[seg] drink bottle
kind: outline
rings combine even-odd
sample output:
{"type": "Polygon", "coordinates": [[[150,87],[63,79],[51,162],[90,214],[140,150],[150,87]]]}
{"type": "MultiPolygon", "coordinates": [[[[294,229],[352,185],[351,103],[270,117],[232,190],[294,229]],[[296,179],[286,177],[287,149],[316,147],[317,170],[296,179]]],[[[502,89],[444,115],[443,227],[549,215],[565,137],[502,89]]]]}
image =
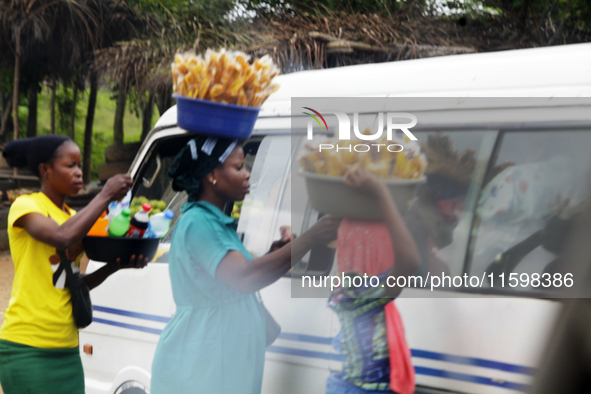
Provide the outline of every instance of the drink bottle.
{"type": "Polygon", "coordinates": [[[131,190],[129,190],[126,195],[121,202],[122,209],[123,208],[128,208],[130,207],[131,199],[131,190]]]}
{"type": "Polygon", "coordinates": [[[152,208],[149,203],[144,203],[140,211],[136,213],[130,221],[130,226],[128,232],[128,236],[131,238],[142,238],[145,232],[148,227],[149,217],[149,212],[152,208]]]}
{"type": "Polygon", "coordinates": [[[130,226],[130,212],[129,208],[124,208],[120,214],[113,218],[109,224],[108,235],[114,237],[121,237],[127,234],[130,226]]]}
{"type": "Polygon", "coordinates": [[[175,216],[172,210],[169,209],[164,212],[162,212],[155,214],[149,219],[148,228],[144,234],[144,238],[161,238],[165,236],[169,229],[171,220],[175,216]]]}
{"type": "Polygon", "coordinates": [[[116,201],[109,202],[108,209],[107,217],[110,221],[111,220],[115,217],[120,214],[123,208],[121,204],[122,203],[120,203],[116,201]]]}
{"type": "Polygon", "coordinates": [[[104,212],[101,216],[95,223],[89,231],[87,235],[92,236],[99,236],[103,237],[107,235],[107,230],[109,222],[108,218],[106,216],[106,212],[104,212]]]}
{"type": "Polygon", "coordinates": [[[109,223],[117,216],[121,213],[123,208],[121,204],[122,203],[116,202],[118,201],[113,201],[109,203],[107,210],[107,214],[106,218],[108,221],[106,228],[107,232],[109,227],[109,223]]]}

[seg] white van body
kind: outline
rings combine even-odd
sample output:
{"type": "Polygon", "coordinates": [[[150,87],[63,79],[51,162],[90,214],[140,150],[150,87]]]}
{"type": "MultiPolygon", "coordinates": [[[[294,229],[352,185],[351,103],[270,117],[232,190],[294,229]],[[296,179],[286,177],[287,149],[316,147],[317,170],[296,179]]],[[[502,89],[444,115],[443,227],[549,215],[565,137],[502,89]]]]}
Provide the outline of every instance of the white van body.
{"type": "MultiPolygon", "coordinates": [[[[252,137],[265,136],[255,160],[253,179],[268,169],[260,150],[272,144],[281,161],[270,163],[280,178],[285,180],[290,170],[291,97],[447,97],[446,104],[437,108],[409,108],[421,121],[421,126],[444,126],[452,120],[446,114],[464,111],[478,112],[483,125],[513,123],[534,118],[542,122],[574,122],[591,125],[590,101],[571,100],[573,104],[556,106],[556,97],[591,97],[591,43],[556,47],[463,55],[301,72],[276,77],[281,87],[263,106],[252,137]],[[503,109],[466,107],[465,97],[543,97],[536,107],[512,109],[510,98],[503,109]]],[[[452,298],[402,298],[396,301],[403,320],[416,371],[417,392],[429,393],[448,392],[500,394],[526,390],[560,308],[560,302],[527,297],[517,298],[480,295],[462,298],[456,295],[452,298]]],[[[175,311],[167,263],[152,263],[144,270],[122,270],[91,292],[94,309],[94,323],[79,332],[87,394],[134,394],[149,393],[152,360],[160,334],[175,311]],[[92,345],[92,355],[82,351],[85,345],[92,345]]],[[[291,278],[285,277],[261,291],[264,303],[282,327],[280,338],[267,350],[263,388],[263,393],[323,393],[328,375],[341,369],[341,357],[330,344],[340,327],[337,316],[328,308],[326,298],[291,298],[291,278]]],[[[285,224],[286,217],[280,208],[281,197],[260,196],[254,187],[244,206],[238,230],[244,233],[245,248],[257,254],[264,252],[278,235],[277,227],[290,223],[295,234],[302,230],[307,201],[291,201],[294,221],[285,224]]],[[[153,145],[164,139],[186,136],[187,132],[176,126],[176,110],[175,106],[163,115],[143,145],[130,170],[136,181],[153,145]]],[[[97,269],[103,264],[90,261],[89,272],[97,269]]],[[[418,296],[430,290],[405,290],[418,296]]],[[[302,187],[302,181],[294,179],[291,187],[302,187]]],[[[286,182],[282,182],[281,194],[286,192],[286,182]]],[[[161,244],[163,251],[171,245],[161,244]]]]}

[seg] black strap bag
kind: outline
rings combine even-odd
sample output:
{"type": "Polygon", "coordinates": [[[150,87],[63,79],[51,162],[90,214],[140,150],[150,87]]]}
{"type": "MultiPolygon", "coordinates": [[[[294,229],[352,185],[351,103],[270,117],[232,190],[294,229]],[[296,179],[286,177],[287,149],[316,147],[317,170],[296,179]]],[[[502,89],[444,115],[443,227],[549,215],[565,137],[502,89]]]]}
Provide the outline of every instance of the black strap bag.
{"type": "Polygon", "coordinates": [[[61,250],[58,251],[61,261],[61,267],[66,273],[66,284],[70,290],[71,295],[72,311],[76,326],[83,329],[92,323],[93,310],[90,295],[90,291],[87,285],[81,277],[79,273],[74,273],[71,266],[71,263],[67,257],[65,251],[61,250]]]}

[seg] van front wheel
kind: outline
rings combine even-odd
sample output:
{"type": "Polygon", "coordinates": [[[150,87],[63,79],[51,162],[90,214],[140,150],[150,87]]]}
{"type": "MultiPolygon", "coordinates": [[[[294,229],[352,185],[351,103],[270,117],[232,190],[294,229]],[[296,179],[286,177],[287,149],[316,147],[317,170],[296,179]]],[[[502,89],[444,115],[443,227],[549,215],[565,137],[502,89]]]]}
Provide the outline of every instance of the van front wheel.
{"type": "Polygon", "coordinates": [[[120,385],[114,393],[115,394],[148,394],[148,390],[147,389],[144,385],[139,382],[135,381],[126,381],[120,385]]]}

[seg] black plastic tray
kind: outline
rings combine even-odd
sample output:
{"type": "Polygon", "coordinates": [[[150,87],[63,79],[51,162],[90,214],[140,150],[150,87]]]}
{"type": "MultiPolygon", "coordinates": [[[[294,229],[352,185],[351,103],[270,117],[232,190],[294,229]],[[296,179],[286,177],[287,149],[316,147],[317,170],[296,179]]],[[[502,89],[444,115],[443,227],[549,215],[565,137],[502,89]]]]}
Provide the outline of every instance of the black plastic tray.
{"type": "Polygon", "coordinates": [[[152,261],[157,251],[160,238],[134,238],[85,236],[82,241],[86,253],[89,258],[96,261],[110,263],[115,263],[118,257],[121,259],[121,265],[127,265],[132,255],[148,257],[148,261],[152,261]]]}

